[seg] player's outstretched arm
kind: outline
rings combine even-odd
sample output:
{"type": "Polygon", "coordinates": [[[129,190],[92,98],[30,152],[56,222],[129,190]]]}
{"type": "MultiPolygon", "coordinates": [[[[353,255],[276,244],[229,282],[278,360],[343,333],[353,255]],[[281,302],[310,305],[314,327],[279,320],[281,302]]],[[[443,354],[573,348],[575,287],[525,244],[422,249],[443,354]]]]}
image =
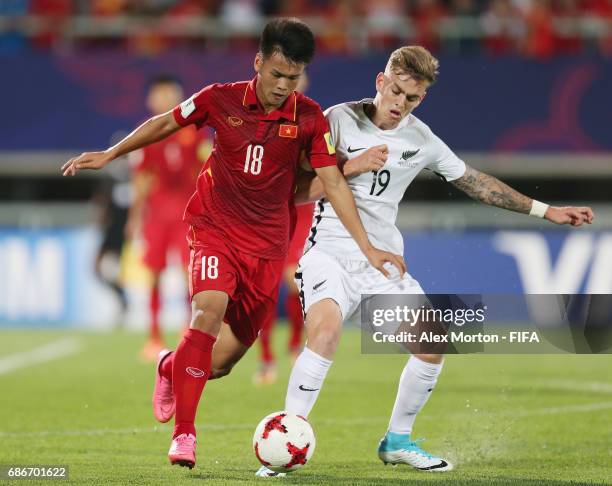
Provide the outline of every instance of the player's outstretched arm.
{"type": "Polygon", "coordinates": [[[371,245],[359,216],[352,193],[343,175],[336,166],[329,166],[315,169],[317,176],[321,182],[327,198],[330,202],[340,220],[349,232],[371,264],[388,278],[390,273],[384,268],[385,263],[390,263],[396,267],[402,276],[406,271],[405,262],[401,256],[377,249],[371,245]]]}
{"type": "Polygon", "coordinates": [[[558,207],[550,206],[523,195],[498,179],[466,165],[466,171],[463,176],[451,182],[456,187],[464,192],[469,196],[486,204],[517,212],[541,217],[557,224],[569,224],[573,226],[580,226],[584,223],[591,224],[594,218],[593,210],[589,207],[558,207]]]}
{"type": "Polygon", "coordinates": [[[154,143],[167,137],[181,128],[175,120],[171,110],[164,114],[152,117],[137,128],[114,146],[100,152],[87,152],[71,159],[64,164],[61,169],[64,176],[74,176],[79,170],[86,169],[101,169],[113,160],[126,154],[132,151],[154,143]]]}

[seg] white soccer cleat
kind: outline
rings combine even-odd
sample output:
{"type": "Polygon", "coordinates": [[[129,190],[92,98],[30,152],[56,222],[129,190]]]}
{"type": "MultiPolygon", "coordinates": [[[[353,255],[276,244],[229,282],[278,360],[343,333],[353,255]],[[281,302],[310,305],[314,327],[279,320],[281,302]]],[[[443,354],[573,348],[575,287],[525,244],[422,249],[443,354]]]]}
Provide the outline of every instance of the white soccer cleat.
{"type": "Polygon", "coordinates": [[[424,451],[417,445],[417,441],[411,441],[409,435],[405,435],[388,432],[379,444],[378,455],[384,464],[404,464],[409,465],[418,470],[429,472],[443,472],[453,470],[453,465],[449,462],[439,457],[434,456],[424,451]]]}
{"type": "Polygon", "coordinates": [[[258,477],[285,477],[287,473],[284,473],[280,472],[280,473],[273,471],[265,466],[261,466],[260,469],[254,474],[258,477]]]}

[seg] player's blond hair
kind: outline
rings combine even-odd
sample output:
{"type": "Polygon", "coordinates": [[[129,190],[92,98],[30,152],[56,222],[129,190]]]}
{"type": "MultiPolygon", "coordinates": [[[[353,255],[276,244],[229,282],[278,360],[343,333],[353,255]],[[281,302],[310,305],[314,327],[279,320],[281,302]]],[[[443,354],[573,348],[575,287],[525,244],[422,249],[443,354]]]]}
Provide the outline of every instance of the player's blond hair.
{"type": "Polygon", "coordinates": [[[430,85],[435,82],[439,73],[439,62],[426,48],[419,46],[404,46],[392,52],[389,58],[385,71],[397,74],[408,74],[418,82],[427,81],[430,85]]]}

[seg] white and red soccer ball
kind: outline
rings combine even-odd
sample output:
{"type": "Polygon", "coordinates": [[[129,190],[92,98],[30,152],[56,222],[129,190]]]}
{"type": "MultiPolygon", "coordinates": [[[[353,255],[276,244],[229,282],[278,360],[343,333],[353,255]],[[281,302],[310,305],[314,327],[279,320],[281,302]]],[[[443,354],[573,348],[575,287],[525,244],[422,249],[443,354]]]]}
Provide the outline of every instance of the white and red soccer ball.
{"type": "Polygon", "coordinates": [[[303,467],[313,455],[315,447],[315,437],[312,428],[306,419],[293,413],[285,411],[281,411],[270,414],[260,421],[254,433],[253,442],[254,452],[261,464],[276,472],[291,472],[303,467]]]}

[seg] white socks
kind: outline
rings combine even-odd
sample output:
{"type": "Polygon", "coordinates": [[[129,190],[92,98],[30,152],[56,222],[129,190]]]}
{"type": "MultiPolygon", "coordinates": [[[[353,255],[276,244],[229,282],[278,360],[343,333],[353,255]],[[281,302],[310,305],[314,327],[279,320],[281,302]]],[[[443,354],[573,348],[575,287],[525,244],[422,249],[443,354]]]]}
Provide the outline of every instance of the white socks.
{"type": "Polygon", "coordinates": [[[285,405],[285,410],[307,417],[315,404],[332,361],[325,358],[305,347],[294,364],[289,380],[285,405]]]}
{"type": "Polygon", "coordinates": [[[389,424],[389,431],[394,433],[403,434],[410,434],[412,430],[416,415],[423,407],[427,401],[436,383],[442,368],[443,363],[437,364],[433,364],[425,362],[413,356],[411,356],[406,365],[400,378],[397,396],[393,409],[389,424]]]}
{"type": "MultiPolygon", "coordinates": [[[[389,431],[400,434],[410,434],[417,414],[424,406],[434,388],[444,363],[431,364],[412,356],[408,361],[401,375],[396,399],[389,424],[389,431]]],[[[325,358],[305,347],[297,359],[291,373],[286,396],[285,409],[302,416],[308,417],[317,399],[332,361],[325,358]]]]}

